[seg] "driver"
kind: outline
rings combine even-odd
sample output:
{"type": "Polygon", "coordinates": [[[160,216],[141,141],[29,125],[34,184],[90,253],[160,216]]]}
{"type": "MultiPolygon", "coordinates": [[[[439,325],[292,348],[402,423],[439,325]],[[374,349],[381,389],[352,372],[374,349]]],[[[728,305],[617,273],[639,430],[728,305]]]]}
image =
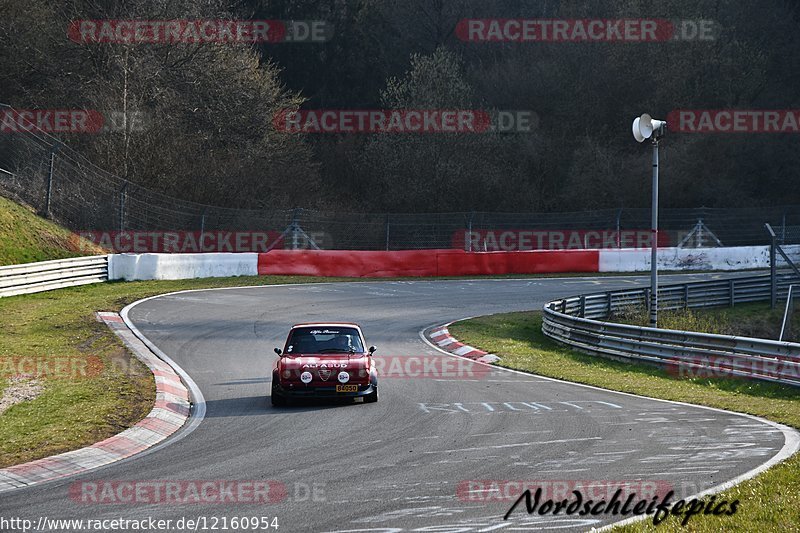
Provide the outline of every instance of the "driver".
{"type": "Polygon", "coordinates": [[[352,346],[351,339],[350,335],[340,335],[335,338],[335,343],[334,345],[337,350],[345,352],[354,352],[356,349],[352,346]]]}

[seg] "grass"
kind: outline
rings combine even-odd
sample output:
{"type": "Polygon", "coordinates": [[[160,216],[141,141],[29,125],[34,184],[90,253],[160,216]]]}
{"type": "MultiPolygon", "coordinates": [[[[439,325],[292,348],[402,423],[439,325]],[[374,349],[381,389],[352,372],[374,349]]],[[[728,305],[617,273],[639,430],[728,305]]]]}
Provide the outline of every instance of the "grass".
{"type": "MultiPolygon", "coordinates": [[[[658,367],[618,362],[576,352],[554,342],[541,333],[542,316],[539,311],[486,316],[455,323],[449,328],[452,335],[463,342],[498,355],[502,358],[498,365],[554,378],[658,398],[710,406],[756,415],[800,429],[800,390],[780,385],[733,379],[675,379],[658,367]]],[[[730,500],[741,499],[739,511],[732,517],[695,516],[685,528],[676,517],[671,517],[655,527],[651,521],[645,521],[618,529],[624,531],[800,531],[800,456],[796,454],[788,460],[718,496],[730,500]]],[[[743,306],[741,310],[723,310],[720,316],[762,316],[763,312],[743,306]]]]}
{"type": "MultiPolygon", "coordinates": [[[[771,310],[768,303],[756,302],[726,308],[710,309],[693,309],[673,311],[663,311],[659,313],[659,327],[670,329],[773,339],[779,339],[785,302],[771,310]]],[[[649,325],[649,314],[643,306],[633,306],[612,316],[612,321],[643,326],[649,325]]],[[[796,340],[800,335],[800,312],[793,314],[790,333],[796,340]]]]}
{"type": "Polygon", "coordinates": [[[31,208],[13,202],[0,196],[0,266],[88,255],[105,253],[102,249],[85,240],[77,238],[72,232],[52,222],[37,216],[31,208]]]}

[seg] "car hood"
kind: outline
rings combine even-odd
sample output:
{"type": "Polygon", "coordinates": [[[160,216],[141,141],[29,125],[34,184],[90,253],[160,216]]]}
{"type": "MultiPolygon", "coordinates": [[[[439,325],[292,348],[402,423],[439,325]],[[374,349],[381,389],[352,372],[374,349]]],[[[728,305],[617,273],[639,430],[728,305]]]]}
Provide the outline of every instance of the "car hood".
{"type": "Polygon", "coordinates": [[[356,354],[295,354],[282,356],[280,361],[282,369],[295,370],[303,370],[326,367],[346,370],[364,368],[368,366],[368,356],[364,353],[356,354]]]}

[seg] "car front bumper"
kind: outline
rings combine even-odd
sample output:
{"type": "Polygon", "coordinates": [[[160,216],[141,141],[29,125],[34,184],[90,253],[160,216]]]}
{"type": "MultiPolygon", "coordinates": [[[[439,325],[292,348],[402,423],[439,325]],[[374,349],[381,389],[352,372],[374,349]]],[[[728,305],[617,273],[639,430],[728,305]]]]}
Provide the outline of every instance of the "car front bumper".
{"type": "Polygon", "coordinates": [[[366,396],[371,394],[375,391],[377,384],[371,383],[364,385],[358,385],[358,390],[354,392],[336,392],[335,385],[320,387],[319,386],[311,387],[298,386],[292,387],[284,387],[279,383],[273,386],[272,391],[272,395],[277,394],[285,398],[354,398],[366,396]]]}

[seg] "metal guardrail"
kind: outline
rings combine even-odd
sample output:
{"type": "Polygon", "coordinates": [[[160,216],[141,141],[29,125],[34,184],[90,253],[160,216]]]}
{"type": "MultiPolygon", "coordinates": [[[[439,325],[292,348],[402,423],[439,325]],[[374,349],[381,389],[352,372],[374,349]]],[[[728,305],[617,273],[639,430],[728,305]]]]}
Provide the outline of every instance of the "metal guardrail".
{"type": "Polygon", "coordinates": [[[101,255],[40,262],[0,267],[0,297],[45,291],[60,288],[108,281],[108,259],[107,255],[101,255]]]}
{"type": "MultiPolygon", "coordinates": [[[[645,307],[648,300],[649,288],[579,295],[552,301],[545,305],[542,330],[547,336],[585,352],[608,357],[648,362],[664,366],[678,374],[745,377],[800,386],[800,344],[762,339],[653,328],[607,322],[603,321],[613,314],[637,306],[645,307]]],[[[771,284],[770,275],[761,275],[722,280],[706,281],[660,286],[658,298],[660,310],[729,306],[745,302],[769,301],[771,284]]],[[[798,280],[796,276],[783,274],[778,277],[778,295],[786,298],[790,285],[798,280]]]]}

